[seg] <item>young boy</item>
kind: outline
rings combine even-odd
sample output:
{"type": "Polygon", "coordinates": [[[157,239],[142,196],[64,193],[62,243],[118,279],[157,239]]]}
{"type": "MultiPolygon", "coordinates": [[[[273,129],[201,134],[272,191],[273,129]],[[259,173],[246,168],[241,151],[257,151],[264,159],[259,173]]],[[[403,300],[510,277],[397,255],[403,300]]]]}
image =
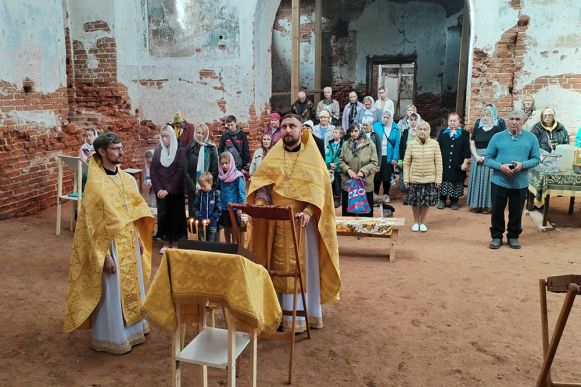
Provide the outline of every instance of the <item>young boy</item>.
{"type": "Polygon", "coordinates": [[[97,132],[95,128],[86,128],[84,131],[84,142],[81,147],[79,151],[79,156],[83,162],[87,163],[89,158],[95,153],[93,146],[93,142],[97,135],[97,132]]]}
{"type": "Polygon", "coordinates": [[[335,127],[333,131],[333,138],[327,145],[325,157],[325,161],[330,172],[330,176],[334,176],[332,183],[332,187],[334,199],[334,203],[335,209],[341,205],[341,170],[338,166],[341,149],[343,145],[343,127],[335,127]]]}
{"type": "Polygon", "coordinates": [[[190,212],[195,217],[198,222],[198,240],[203,240],[211,242],[215,242],[217,233],[218,223],[221,213],[221,205],[220,192],[212,187],[213,185],[213,175],[209,172],[203,172],[200,176],[198,180],[200,188],[196,193],[190,212]],[[206,236],[204,239],[204,228],[203,223],[204,221],[209,222],[206,226],[206,236]]]}

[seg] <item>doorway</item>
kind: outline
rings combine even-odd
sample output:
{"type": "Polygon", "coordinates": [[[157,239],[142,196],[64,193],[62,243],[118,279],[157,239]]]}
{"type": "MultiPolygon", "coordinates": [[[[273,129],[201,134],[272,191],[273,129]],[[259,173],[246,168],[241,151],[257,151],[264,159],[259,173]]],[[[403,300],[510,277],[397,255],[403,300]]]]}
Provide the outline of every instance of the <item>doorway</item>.
{"type": "Polygon", "coordinates": [[[404,114],[408,105],[414,102],[416,91],[416,57],[375,57],[373,58],[368,58],[368,91],[369,95],[377,96],[379,88],[383,86],[387,91],[388,97],[394,101],[394,117],[400,117],[404,114]]]}

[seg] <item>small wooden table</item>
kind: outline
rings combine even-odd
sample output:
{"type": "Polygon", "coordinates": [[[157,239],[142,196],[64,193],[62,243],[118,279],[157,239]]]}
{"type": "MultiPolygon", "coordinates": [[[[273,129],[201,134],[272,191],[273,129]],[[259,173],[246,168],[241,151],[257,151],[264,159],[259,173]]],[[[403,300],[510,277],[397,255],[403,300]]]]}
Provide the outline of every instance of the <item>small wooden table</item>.
{"type": "Polygon", "coordinates": [[[536,207],[540,207],[544,205],[543,212],[542,227],[547,226],[549,206],[551,196],[566,196],[570,197],[568,214],[572,216],[574,207],[575,197],[581,197],[581,175],[573,173],[572,171],[559,172],[553,173],[543,172],[537,169],[531,169],[529,177],[529,185],[528,189],[530,194],[529,198],[528,209],[530,212],[533,208],[533,200],[536,207]]]}
{"type": "Polygon", "coordinates": [[[390,241],[390,248],[387,258],[388,262],[394,262],[396,255],[396,245],[399,230],[405,226],[405,218],[391,218],[375,217],[371,218],[357,217],[337,217],[337,236],[356,236],[357,238],[366,237],[388,238],[390,241]]]}

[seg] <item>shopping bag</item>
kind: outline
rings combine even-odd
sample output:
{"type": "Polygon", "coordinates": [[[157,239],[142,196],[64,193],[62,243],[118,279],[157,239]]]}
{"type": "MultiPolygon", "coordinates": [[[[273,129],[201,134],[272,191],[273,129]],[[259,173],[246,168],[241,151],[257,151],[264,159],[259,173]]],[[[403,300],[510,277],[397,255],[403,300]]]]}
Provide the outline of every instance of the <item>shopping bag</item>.
{"type": "Polygon", "coordinates": [[[370,212],[371,208],[369,204],[366,196],[365,187],[365,179],[350,179],[348,182],[349,191],[348,189],[348,204],[347,211],[351,213],[358,214],[365,214],[370,212]]]}

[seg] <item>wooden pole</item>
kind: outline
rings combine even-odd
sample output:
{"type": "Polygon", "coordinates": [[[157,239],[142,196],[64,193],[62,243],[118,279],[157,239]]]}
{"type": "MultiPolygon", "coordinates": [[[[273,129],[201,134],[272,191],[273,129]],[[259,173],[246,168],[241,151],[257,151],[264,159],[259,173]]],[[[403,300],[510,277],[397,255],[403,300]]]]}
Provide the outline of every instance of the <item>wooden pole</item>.
{"type": "Polygon", "coordinates": [[[468,69],[468,62],[470,43],[469,39],[470,37],[470,29],[469,6],[467,2],[465,2],[464,6],[462,26],[460,50],[460,56],[458,76],[458,80],[456,104],[456,111],[463,117],[465,113],[465,105],[467,89],[467,78],[469,73],[471,73],[471,69],[468,69]]]}
{"type": "Polygon", "coordinates": [[[297,97],[299,89],[299,73],[300,51],[300,0],[292,0],[292,32],[291,55],[291,93],[290,104],[292,104],[297,97]]]}
{"type": "MultiPolygon", "coordinates": [[[[315,27],[314,31],[315,37],[315,58],[314,81],[314,90],[321,90],[321,69],[322,47],[322,0],[315,0],[315,27]]],[[[320,100],[320,92],[314,92],[314,102],[315,108],[320,100]]]]}

